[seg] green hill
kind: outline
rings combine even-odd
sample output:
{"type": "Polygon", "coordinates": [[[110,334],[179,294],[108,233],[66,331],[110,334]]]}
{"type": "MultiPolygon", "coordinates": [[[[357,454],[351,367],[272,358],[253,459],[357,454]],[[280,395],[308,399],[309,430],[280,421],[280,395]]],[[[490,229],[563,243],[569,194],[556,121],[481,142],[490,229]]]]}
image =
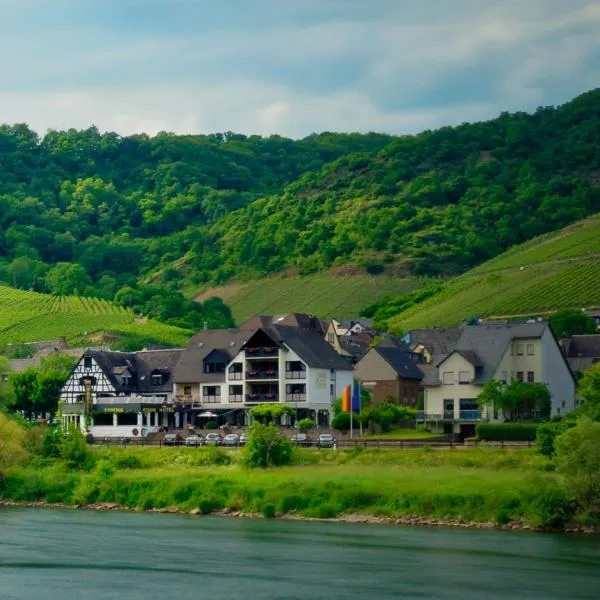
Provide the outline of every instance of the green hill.
{"type": "MultiPolygon", "coordinates": [[[[169,324],[192,329],[231,325],[231,316],[224,305],[207,299],[200,307],[180,292],[292,272],[307,275],[353,265],[373,274],[402,272],[413,277],[446,277],[458,275],[529,239],[565,226],[600,211],[600,90],[591,91],[560,107],[541,107],[533,113],[505,113],[490,121],[443,128],[410,136],[322,133],[299,140],[234,134],[131,136],[89,130],[48,131],[42,138],[23,124],[0,126],[0,283],[59,296],[77,295],[108,300],[169,324]]],[[[315,312],[334,310],[319,302],[315,312]]]]}
{"type": "Polygon", "coordinates": [[[131,311],[108,302],[94,298],[76,297],[57,297],[30,291],[24,291],[0,285],[0,345],[55,339],[63,336],[72,341],[80,341],[84,338],[92,339],[95,333],[102,332],[118,337],[117,344],[137,346],[154,343],[175,346],[184,344],[192,332],[150,320],[137,319],[131,311]]]}
{"type": "Polygon", "coordinates": [[[357,317],[360,311],[365,305],[372,304],[387,296],[407,293],[422,286],[423,280],[413,277],[397,277],[382,275],[374,276],[366,274],[338,274],[328,272],[305,276],[276,276],[264,279],[257,279],[250,282],[210,288],[200,295],[200,300],[213,296],[221,297],[231,309],[236,322],[240,323],[252,316],[260,314],[283,314],[291,312],[303,312],[317,315],[323,318],[332,316],[343,317],[357,317]]]}
{"type": "Polygon", "coordinates": [[[600,306],[600,214],[551,234],[545,235],[518,246],[445,284],[439,292],[396,315],[391,315],[394,299],[381,303],[376,313],[376,320],[386,320],[389,327],[395,330],[404,330],[416,327],[454,325],[470,316],[492,317],[541,314],[561,309],[600,306]]]}

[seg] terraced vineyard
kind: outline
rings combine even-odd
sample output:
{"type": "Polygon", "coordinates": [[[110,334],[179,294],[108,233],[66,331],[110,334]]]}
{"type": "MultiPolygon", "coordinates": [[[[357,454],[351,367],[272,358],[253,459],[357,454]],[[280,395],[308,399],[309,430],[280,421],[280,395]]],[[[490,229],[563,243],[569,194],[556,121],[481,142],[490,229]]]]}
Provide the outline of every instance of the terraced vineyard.
{"type": "Polygon", "coordinates": [[[470,316],[486,317],[491,316],[541,314],[560,309],[600,306],[600,216],[596,216],[550,235],[543,236],[515,248],[448,283],[441,293],[400,314],[390,320],[389,326],[397,330],[426,326],[453,325],[470,316]]]}
{"type": "Polygon", "coordinates": [[[151,321],[136,322],[134,314],[126,309],[106,301],[93,298],[67,297],[55,297],[38,293],[0,286],[0,344],[26,342],[53,339],[63,336],[68,339],[77,338],[100,331],[125,335],[133,335],[173,345],[183,344],[189,335],[188,331],[151,321]]]}
{"type": "Polygon", "coordinates": [[[301,312],[313,314],[323,318],[331,316],[344,317],[356,317],[363,307],[373,303],[382,297],[403,294],[422,286],[424,282],[416,278],[405,278],[382,275],[372,276],[364,274],[341,276],[329,273],[323,273],[302,277],[296,276],[278,277],[256,280],[248,283],[212,289],[205,294],[222,297],[231,308],[236,322],[240,323],[252,316],[262,314],[281,314],[291,312],[301,312]]]}

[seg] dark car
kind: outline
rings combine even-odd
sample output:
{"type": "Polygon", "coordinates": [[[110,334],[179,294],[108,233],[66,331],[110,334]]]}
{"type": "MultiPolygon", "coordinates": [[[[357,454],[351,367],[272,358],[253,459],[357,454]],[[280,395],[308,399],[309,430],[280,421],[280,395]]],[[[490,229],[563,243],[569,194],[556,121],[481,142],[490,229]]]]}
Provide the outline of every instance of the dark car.
{"type": "Polygon", "coordinates": [[[173,433],[168,433],[163,436],[163,445],[168,446],[172,446],[179,445],[181,440],[180,439],[180,438],[177,434],[173,433]]]}

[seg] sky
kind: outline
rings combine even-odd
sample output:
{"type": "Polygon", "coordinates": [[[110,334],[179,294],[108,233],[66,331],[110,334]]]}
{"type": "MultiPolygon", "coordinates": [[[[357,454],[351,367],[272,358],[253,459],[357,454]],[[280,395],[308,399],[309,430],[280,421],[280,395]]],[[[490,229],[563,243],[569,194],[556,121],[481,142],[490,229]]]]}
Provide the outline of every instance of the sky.
{"type": "Polygon", "coordinates": [[[492,118],[503,111],[532,110],[539,106],[558,105],[600,85],[600,0],[0,0],[0,123],[26,122],[41,135],[49,129],[85,128],[93,124],[101,130],[126,134],[146,132],[204,133],[223,131],[267,135],[275,133],[296,138],[322,131],[373,131],[404,134],[441,126],[492,118]]]}

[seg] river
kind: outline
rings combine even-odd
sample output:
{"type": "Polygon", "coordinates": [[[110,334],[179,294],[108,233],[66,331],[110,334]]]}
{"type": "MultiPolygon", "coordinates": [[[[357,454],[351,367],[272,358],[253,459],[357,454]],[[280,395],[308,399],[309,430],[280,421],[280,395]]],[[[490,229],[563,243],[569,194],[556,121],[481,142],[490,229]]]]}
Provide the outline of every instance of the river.
{"type": "Polygon", "coordinates": [[[592,537],[463,529],[436,529],[336,523],[247,520],[159,514],[0,508],[0,599],[5,600],[35,599],[136,600],[206,599],[215,600],[325,599],[329,600],[413,598],[418,599],[600,599],[600,538],[592,537]]]}

